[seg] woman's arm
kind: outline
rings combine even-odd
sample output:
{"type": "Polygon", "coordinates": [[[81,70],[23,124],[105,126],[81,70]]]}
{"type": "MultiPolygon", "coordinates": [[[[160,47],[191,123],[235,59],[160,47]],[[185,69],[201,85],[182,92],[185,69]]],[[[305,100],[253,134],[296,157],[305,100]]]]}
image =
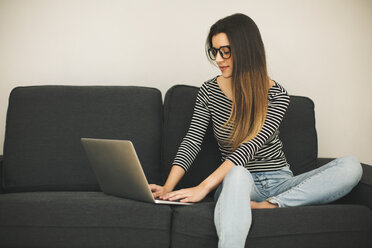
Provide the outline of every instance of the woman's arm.
{"type": "Polygon", "coordinates": [[[211,118],[211,116],[208,107],[208,103],[209,99],[207,86],[205,82],[200,89],[195,102],[193,115],[191,121],[188,131],[181,143],[174,160],[173,165],[167,179],[166,183],[162,186],[150,184],[150,188],[152,191],[155,198],[163,195],[172,191],[188,169],[191,165],[201,148],[202,143],[211,118]]]}
{"type": "Polygon", "coordinates": [[[173,164],[182,167],[186,171],[189,169],[199,152],[200,152],[204,137],[211,119],[211,115],[210,111],[208,107],[209,101],[208,85],[205,82],[200,89],[196,98],[193,114],[190,124],[189,128],[178,149],[177,153],[173,162],[173,164]]]}
{"type": "Polygon", "coordinates": [[[160,198],[164,200],[171,200],[169,201],[179,200],[182,202],[196,202],[200,201],[205,198],[206,195],[214,189],[222,182],[224,178],[231,168],[235,166],[231,161],[227,160],[223,163],[209,176],[197,186],[195,187],[183,189],[165,194],[160,198]]]}

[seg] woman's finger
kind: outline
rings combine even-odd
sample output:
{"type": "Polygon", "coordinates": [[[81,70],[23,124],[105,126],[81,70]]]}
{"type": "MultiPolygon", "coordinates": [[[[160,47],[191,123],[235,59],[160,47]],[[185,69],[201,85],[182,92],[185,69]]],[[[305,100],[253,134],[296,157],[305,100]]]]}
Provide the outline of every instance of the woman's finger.
{"type": "Polygon", "coordinates": [[[177,190],[179,191],[175,191],[165,194],[163,197],[164,199],[168,199],[177,195],[183,192],[182,190],[177,190]]]}
{"type": "Polygon", "coordinates": [[[179,201],[182,202],[191,202],[191,199],[188,197],[185,198],[179,201]]]}
{"type": "Polygon", "coordinates": [[[153,191],[157,191],[160,187],[160,186],[153,184],[149,184],[150,190],[153,191]]]}
{"type": "Polygon", "coordinates": [[[153,194],[154,198],[157,198],[162,195],[162,192],[160,191],[155,192],[153,194]]]}
{"type": "Polygon", "coordinates": [[[188,193],[180,193],[178,194],[173,197],[169,198],[171,201],[178,200],[186,198],[190,196],[188,193]]]}

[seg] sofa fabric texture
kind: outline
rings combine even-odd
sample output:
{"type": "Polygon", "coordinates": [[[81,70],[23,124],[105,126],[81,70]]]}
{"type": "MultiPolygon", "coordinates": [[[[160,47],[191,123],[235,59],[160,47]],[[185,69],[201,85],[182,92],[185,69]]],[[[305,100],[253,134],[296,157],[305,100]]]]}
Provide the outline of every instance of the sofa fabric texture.
{"type": "Polygon", "coordinates": [[[24,247],[26,243],[28,247],[121,247],[125,244],[131,245],[130,247],[165,247],[169,246],[172,210],[167,206],[144,203],[105,195],[101,192],[56,192],[29,192],[25,193],[19,193],[5,194],[0,197],[1,207],[0,218],[1,222],[0,229],[0,247],[24,247]]]}
{"type": "Polygon", "coordinates": [[[147,173],[150,182],[160,183],[160,153],[162,118],[162,101],[160,91],[151,88],[131,87],[112,87],[45,86],[41,87],[22,87],[14,89],[11,93],[8,107],[4,151],[4,190],[8,192],[66,190],[100,190],[80,142],[80,137],[88,137],[114,139],[127,139],[132,140],[141,159],[142,166],[147,173]]]}
{"type": "MultiPolygon", "coordinates": [[[[167,91],[163,104],[160,91],[153,88],[129,86],[36,86],[16,88],[10,93],[5,135],[4,154],[0,159],[0,247],[201,247],[217,247],[218,240],[213,220],[214,205],[213,192],[202,202],[189,206],[156,205],[102,194],[80,142],[80,138],[129,139],[133,142],[149,183],[163,184],[168,174],[177,149],[188,129],[198,88],[193,86],[177,85],[167,91]]],[[[288,208],[253,210],[253,221],[246,243],[246,247],[346,247],[372,247],[372,167],[364,164],[362,181],[345,197],[331,204],[288,208]]],[[[314,104],[310,98],[299,96],[290,96],[291,102],[280,127],[280,136],[287,159],[295,176],[323,165],[332,159],[317,157],[317,136],[315,126],[314,104]]],[[[217,144],[210,126],[207,132],[200,152],[191,168],[180,182],[178,188],[195,186],[208,176],[221,162],[217,144]]]]}
{"type": "MultiPolygon", "coordinates": [[[[370,239],[370,232],[372,225],[369,219],[364,218],[370,213],[370,209],[364,206],[354,205],[326,205],[322,206],[308,206],[292,208],[280,208],[274,211],[268,209],[252,211],[252,224],[245,247],[345,247],[366,247],[370,239]]],[[[213,220],[214,203],[206,203],[187,207],[179,207],[175,208],[172,229],[172,247],[217,247],[218,240],[213,220]]]]}

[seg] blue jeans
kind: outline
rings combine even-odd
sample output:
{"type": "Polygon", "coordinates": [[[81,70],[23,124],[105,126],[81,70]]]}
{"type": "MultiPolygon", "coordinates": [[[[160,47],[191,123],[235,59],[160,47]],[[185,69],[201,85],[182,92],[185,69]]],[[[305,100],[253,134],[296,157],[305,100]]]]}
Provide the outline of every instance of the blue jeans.
{"type": "Polygon", "coordinates": [[[344,196],[352,190],[360,180],[362,175],[362,168],[358,160],[350,156],[340,158],[336,159],[321,167],[295,177],[288,166],[276,171],[251,173],[243,167],[239,166],[233,167],[225,177],[223,181],[216,191],[215,198],[216,203],[214,216],[217,233],[219,240],[219,248],[227,247],[231,248],[240,247],[244,247],[245,243],[251,224],[252,218],[250,201],[254,201],[258,202],[267,201],[276,204],[280,207],[289,207],[330,203],[344,196]]]}

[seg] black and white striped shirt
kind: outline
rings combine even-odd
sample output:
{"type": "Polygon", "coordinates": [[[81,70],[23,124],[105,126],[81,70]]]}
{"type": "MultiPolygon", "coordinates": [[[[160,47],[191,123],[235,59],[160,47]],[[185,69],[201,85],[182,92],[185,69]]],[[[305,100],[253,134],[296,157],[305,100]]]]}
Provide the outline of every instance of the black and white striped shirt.
{"type": "Polygon", "coordinates": [[[234,164],[238,166],[244,166],[251,172],[273,171],[278,170],[282,167],[288,165],[286,158],[282,149],[282,143],[279,138],[279,126],[287,109],[290,99],[286,90],[276,82],[269,90],[268,95],[268,107],[266,119],[260,132],[252,139],[244,143],[234,151],[231,146],[226,145],[225,141],[229,138],[230,130],[224,126],[230,115],[232,107],[232,102],[221,90],[217,82],[217,76],[202,85],[198,93],[195,104],[193,116],[190,125],[189,129],[180,146],[174,160],[173,165],[177,165],[187,171],[190,167],[201,148],[205,133],[210,121],[212,120],[214,135],[217,141],[222,157],[222,161],[229,160],[234,164]]]}

